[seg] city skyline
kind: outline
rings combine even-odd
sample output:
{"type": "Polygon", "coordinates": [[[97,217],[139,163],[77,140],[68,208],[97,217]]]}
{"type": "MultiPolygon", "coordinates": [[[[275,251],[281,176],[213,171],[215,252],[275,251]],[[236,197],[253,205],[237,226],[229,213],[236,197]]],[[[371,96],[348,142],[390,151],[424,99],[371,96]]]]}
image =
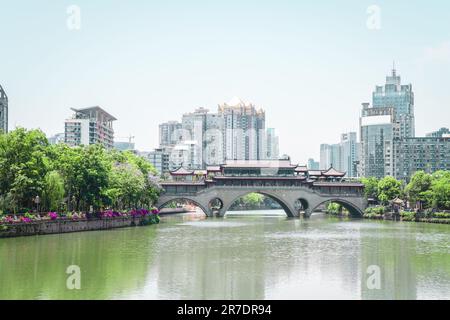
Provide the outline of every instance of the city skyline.
{"type": "Polygon", "coordinates": [[[415,95],[416,136],[423,136],[427,133],[448,126],[450,98],[446,85],[450,79],[450,40],[446,31],[450,25],[444,14],[449,5],[443,1],[433,1],[437,5],[418,4],[407,11],[401,9],[409,3],[380,1],[381,27],[375,31],[367,27],[369,1],[352,1],[339,5],[339,15],[335,4],[328,2],[320,4],[285,2],[281,5],[262,4],[257,7],[233,2],[207,6],[201,3],[169,5],[136,3],[125,7],[77,1],[81,11],[81,29],[76,31],[66,28],[68,1],[57,4],[46,1],[38,4],[9,3],[2,6],[5,16],[0,25],[5,30],[11,30],[5,36],[6,49],[0,52],[0,60],[9,62],[0,66],[1,83],[9,98],[9,127],[41,128],[48,136],[64,131],[64,121],[70,114],[68,109],[100,105],[120,119],[115,125],[116,136],[136,136],[136,149],[149,151],[158,146],[158,124],[172,119],[173,114],[181,114],[200,107],[211,109],[237,95],[265,109],[268,121],[267,127],[277,128],[280,144],[280,154],[287,153],[297,163],[306,163],[309,158],[319,159],[319,144],[334,141],[343,132],[357,131],[361,102],[369,100],[375,84],[382,83],[394,60],[404,82],[413,84],[415,95]],[[425,13],[429,19],[419,19],[425,13]],[[411,33],[412,20],[415,28],[411,33]]]}

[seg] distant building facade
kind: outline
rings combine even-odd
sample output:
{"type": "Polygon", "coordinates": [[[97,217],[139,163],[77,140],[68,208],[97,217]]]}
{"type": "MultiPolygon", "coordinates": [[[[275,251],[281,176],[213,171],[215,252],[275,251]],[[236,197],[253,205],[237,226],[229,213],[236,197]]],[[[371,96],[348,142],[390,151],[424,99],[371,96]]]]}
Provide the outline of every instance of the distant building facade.
{"type": "Polygon", "coordinates": [[[225,160],[258,160],[264,158],[262,147],[264,137],[265,125],[265,113],[262,109],[258,109],[251,103],[247,103],[236,97],[229,102],[219,105],[218,113],[223,116],[224,122],[224,150],[225,160]]]}
{"type": "Polygon", "coordinates": [[[417,171],[423,171],[427,173],[432,173],[439,170],[450,170],[450,136],[444,137],[426,137],[404,138],[394,139],[395,169],[395,178],[402,180],[409,181],[411,176],[417,171]]]}
{"type": "Polygon", "coordinates": [[[87,145],[96,144],[101,144],[110,149],[114,147],[114,136],[113,123],[116,119],[100,107],[99,106],[81,109],[72,109],[74,112],[73,116],[65,121],[65,143],[71,146],[87,145]]]}
{"type": "Polygon", "coordinates": [[[203,169],[207,166],[223,164],[227,159],[240,160],[279,159],[279,142],[274,128],[265,129],[265,111],[256,108],[253,104],[244,102],[238,98],[233,98],[230,102],[219,105],[217,113],[210,113],[208,109],[199,108],[192,112],[183,114],[181,122],[173,121],[164,123],[159,126],[160,142],[159,148],[170,154],[170,170],[177,166],[183,166],[190,169],[203,169]]]}
{"type": "Polygon", "coordinates": [[[0,84],[0,132],[7,133],[8,131],[8,97],[2,86],[0,84]]]}
{"type": "Polygon", "coordinates": [[[372,107],[367,103],[363,103],[360,121],[360,135],[361,139],[360,146],[361,150],[360,169],[360,175],[364,177],[374,177],[381,178],[388,175],[394,176],[393,145],[394,138],[400,138],[400,129],[395,117],[395,110],[391,107],[376,108],[372,107]]]}
{"type": "Polygon", "coordinates": [[[162,175],[166,173],[169,173],[170,169],[169,164],[170,153],[165,150],[161,148],[159,148],[152,151],[147,154],[147,160],[153,165],[160,175],[162,175]]]}
{"type": "Polygon", "coordinates": [[[311,158],[309,159],[308,160],[307,168],[310,170],[319,170],[320,168],[320,163],[311,158]]]}
{"type": "Polygon", "coordinates": [[[163,123],[159,125],[159,143],[161,147],[175,145],[179,139],[179,132],[182,128],[182,124],[176,121],[168,121],[170,122],[163,123]]]}
{"type": "Polygon", "coordinates": [[[450,129],[448,128],[442,128],[438,130],[430,133],[426,134],[426,137],[435,137],[439,138],[446,137],[450,137],[450,129]]]}
{"type": "Polygon", "coordinates": [[[66,142],[65,141],[65,133],[58,133],[48,138],[48,140],[49,144],[53,145],[66,142]]]}
{"type": "Polygon", "coordinates": [[[348,177],[357,177],[357,172],[356,168],[358,157],[358,148],[357,137],[356,132],[349,132],[341,135],[341,139],[339,143],[335,144],[321,144],[320,149],[320,167],[323,169],[327,169],[331,167],[346,173],[348,177]]]}

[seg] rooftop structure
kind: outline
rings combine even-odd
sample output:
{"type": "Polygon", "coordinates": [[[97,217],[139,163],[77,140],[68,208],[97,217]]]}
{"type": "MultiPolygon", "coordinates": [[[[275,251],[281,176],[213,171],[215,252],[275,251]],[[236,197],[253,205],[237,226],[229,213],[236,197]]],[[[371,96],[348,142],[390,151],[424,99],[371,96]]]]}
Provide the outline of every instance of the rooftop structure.
{"type": "Polygon", "coordinates": [[[114,148],[114,132],[112,124],[117,119],[101,108],[97,106],[94,107],[80,109],[70,108],[74,112],[73,116],[65,121],[65,143],[71,146],[101,144],[108,148],[114,148]]]}

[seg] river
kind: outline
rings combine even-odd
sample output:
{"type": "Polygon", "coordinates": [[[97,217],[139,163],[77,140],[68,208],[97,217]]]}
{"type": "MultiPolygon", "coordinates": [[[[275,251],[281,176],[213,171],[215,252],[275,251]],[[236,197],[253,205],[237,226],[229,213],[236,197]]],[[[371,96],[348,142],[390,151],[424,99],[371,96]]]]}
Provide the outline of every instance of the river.
{"type": "Polygon", "coordinates": [[[282,211],[273,210],[262,212],[234,212],[222,218],[209,218],[196,214],[181,214],[163,217],[159,225],[103,231],[6,239],[0,239],[0,299],[450,299],[450,225],[362,220],[344,220],[315,213],[309,220],[288,219],[282,211]],[[72,265],[79,266],[81,290],[69,290],[66,285],[68,275],[65,270],[72,265]]]}

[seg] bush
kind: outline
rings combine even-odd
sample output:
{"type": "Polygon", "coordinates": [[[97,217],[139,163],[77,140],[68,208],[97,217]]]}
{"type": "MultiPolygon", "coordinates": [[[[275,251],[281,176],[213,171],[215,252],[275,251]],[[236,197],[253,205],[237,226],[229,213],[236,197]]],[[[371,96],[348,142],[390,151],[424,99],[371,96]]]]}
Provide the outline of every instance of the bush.
{"type": "Polygon", "coordinates": [[[384,215],[385,211],[386,213],[386,208],[383,206],[378,206],[374,207],[370,207],[365,210],[365,214],[371,215],[384,215]]]}
{"type": "Polygon", "coordinates": [[[414,221],[416,218],[416,213],[413,211],[401,211],[400,214],[402,220],[405,221],[414,221]]]}
{"type": "Polygon", "coordinates": [[[433,214],[433,217],[438,218],[450,219],[450,213],[441,212],[437,212],[433,214]]]}

